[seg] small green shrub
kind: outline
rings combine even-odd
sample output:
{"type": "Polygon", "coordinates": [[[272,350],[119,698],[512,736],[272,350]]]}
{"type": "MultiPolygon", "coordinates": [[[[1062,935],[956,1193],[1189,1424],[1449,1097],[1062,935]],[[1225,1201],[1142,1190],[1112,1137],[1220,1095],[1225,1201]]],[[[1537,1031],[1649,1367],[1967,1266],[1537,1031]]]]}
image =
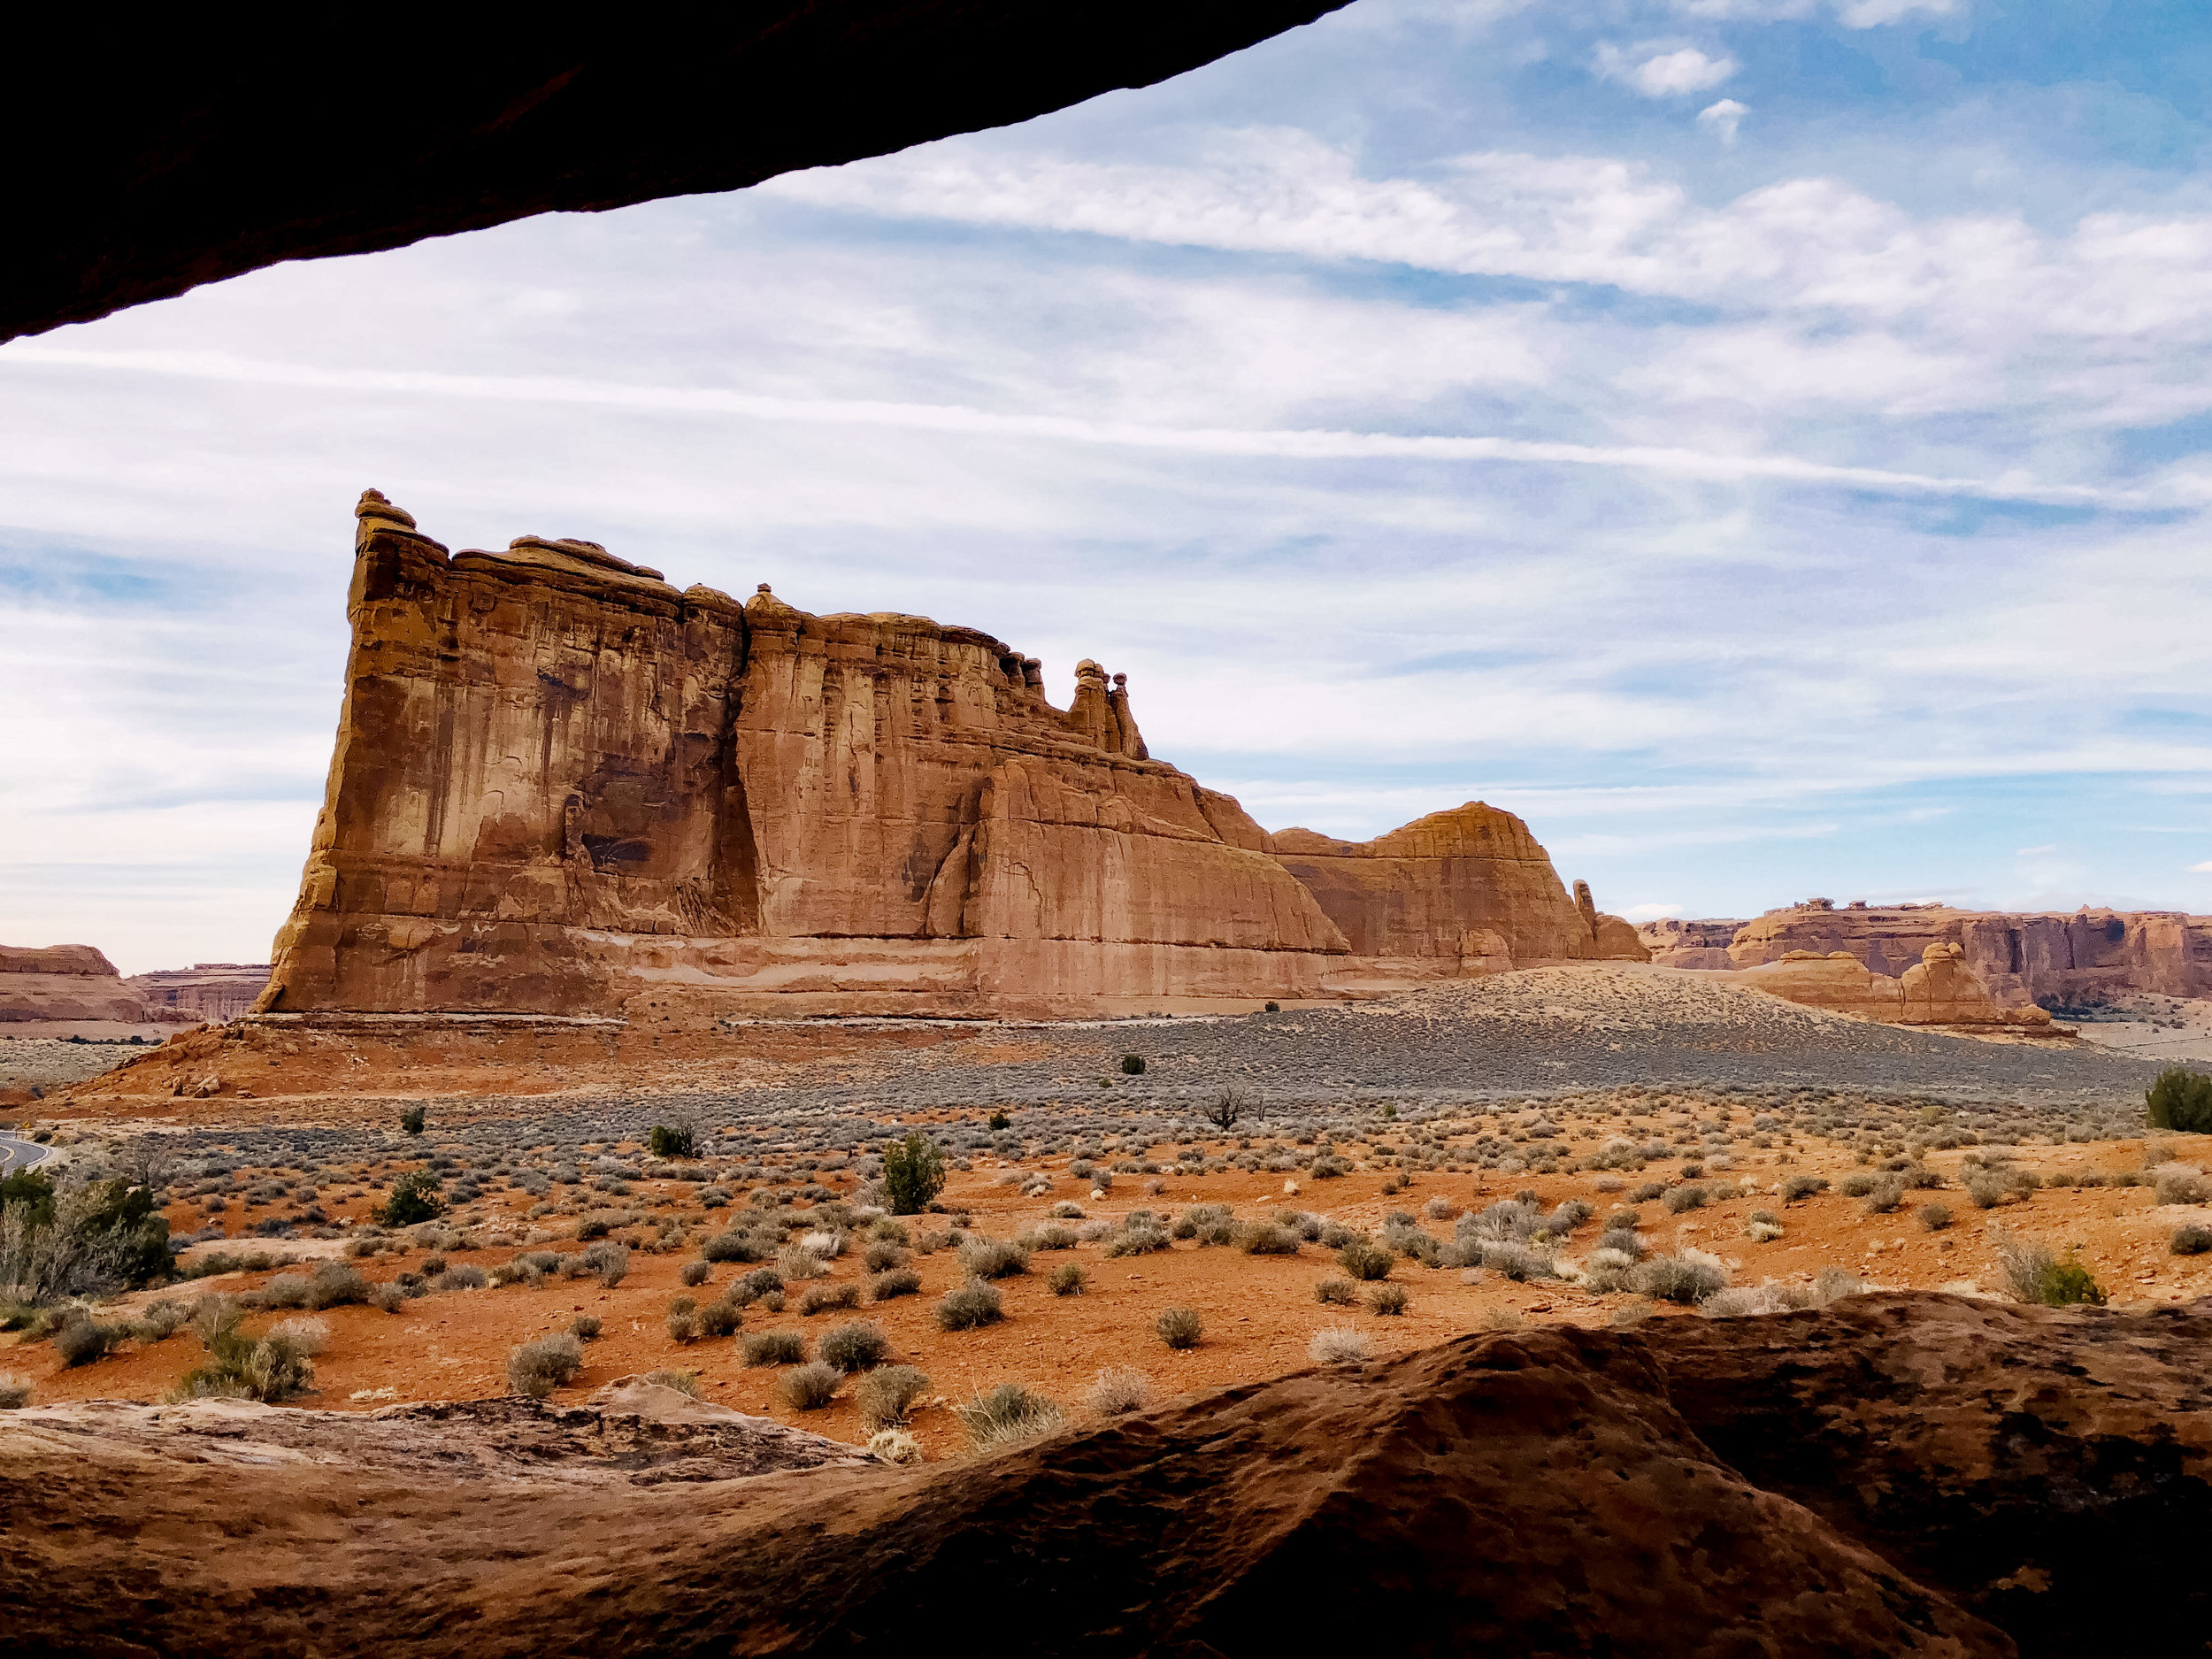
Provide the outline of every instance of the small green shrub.
{"type": "Polygon", "coordinates": [[[1932,1202],[1918,1207],[1915,1213],[1916,1220],[1924,1230],[1937,1232],[1947,1229],[1954,1224],[1954,1214],[1947,1205],[1932,1202]]]}
{"type": "Polygon", "coordinates": [[[1353,1280],[1375,1281],[1387,1278],[1395,1259],[1394,1253],[1365,1240],[1356,1240],[1343,1246],[1337,1255],[1340,1265],[1353,1280]]]}
{"type": "Polygon", "coordinates": [[[90,1363],[106,1356],[121,1333],[116,1328],[96,1321],[87,1311],[78,1308],[53,1333],[52,1342],[65,1368],[73,1368],[90,1363]]]}
{"type": "Polygon", "coordinates": [[[999,1322],[1004,1317],[1001,1294],[994,1286],[979,1281],[970,1281],[944,1294],[936,1308],[936,1317],[941,1328],[948,1332],[971,1330],[999,1322]]]}
{"type": "Polygon", "coordinates": [[[582,1369],[583,1360],[580,1340],[571,1333],[559,1333],[530,1340],[512,1349],[508,1363],[508,1378],[517,1392],[537,1400],[546,1399],[556,1386],[565,1385],[582,1369]]]}
{"type": "Polygon", "coordinates": [[[686,1263],[680,1271],[680,1282],[687,1287],[697,1287],[704,1284],[710,1273],[710,1263],[703,1260],[696,1260],[686,1263]]]}
{"type": "Polygon", "coordinates": [[[955,1416],[967,1432],[973,1449],[983,1452],[1028,1441],[1060,1428],[1065,1417],[1057,1403],[1016,1383],[1005,1383],[953,1409],[955,1416]]]}
{"type": "Polygon", "coordinates": [[[407,1226],[434,1219],[444,1213],[446,1208],[437,1191],[442,1182],[434,1171],[426,1170],[405,1172],[394,1180],[384,1203],[373,1212],[378,1224],[388,1227],[407,1226]]]}
{"type": "Polygon", "coordinates": [[[946,1165],[942,1153],[930,1139],[918,1131],[911,1131],[902,1140],[888,1143],[882,1153],[884,1189],[887,1202],[895,1215],[922,1214],[942,1189],[946,1179],[946,1165]]]}
{"type": "Polygon", "coordinates": [[[903,1245],[886,1240],[874,1240],[866,1245],[863,1256],[863,1266],[870,1272],[880,1272],[906,1265],[910,1258],[910,1252],[903,1245]]]}
{"type": "Polygon", "coordinates": [[[570,1323],[570,1333],[580,1341],[587,1342],[598,1340],[603,1328],[603,1322],[599,1316],[588,1314],[577,1315],[570,1323]]]}
{"type": "Polygon", "coordinates": [[[962,1267],[973,1279],[993,1280],[1026,1273],[1029,1270],[1029,1251],[1015,1241],[977,1239],[961,1246],[956,1253],[962,1267]]]}
{"type": "Polygon", "coordinates": [[[858,1306],[860,1291],[857,1285],[849,1282],[837,1284],[817,1284],[809,1286],[799,1299],[798,1310],[802,1316],[810,1317],[820,1312],[849,1310],[858,1306]]]}
{"type": "Polygon", "coordinates": [[[426,1115],[426,1105],[419,1102],[403,1109],[399,1115],[399,1124],[403,1132],[411,1135],[419,1135],[424,1132],[426,1115]]]}
{"type": "Polygon", "coordinates": [[[1655,1256],[1638,1264],[1628,1276],[1631,1287],[1642,1295],[1686,1305],[1701,1302],[1726,1286],[1726,1273],[1717,1265],[1685,1256],[1655,1256]]]}
{"type": "Polygon", "coordinates": [[[843,1373],[819,1359],[796,1367],[784,1374],[780,1380],[780,1390],[786,1402],[796,1410],[806,1411],[822,1409],[830,1403],[843,1380],[843,1373]]]}
{"type": "Polygon", "coordinates": [[[1141,1075],[1147,1070],[1147,1062],[1143,1056],[1133,1053],[1126,1053],[1120,1058],[1119,1068],[1125,1075],[1141,1075]]]}
{"type": "Polygon", "coordinates": [[[902,1426],[908,1422],[915,1402],[928,1388],[931,1381],[926,1374],[912,1365],[884,1365],[869,1371],[857,1386],[856,1401],[864,1425],[873,1430],[902,1426]]]}
{"type": "Polygon", "coordinates": [[[880,1302],[903,1296],[918,1294],[921,1288],[921,1275],[912,1268],[897,1268],[876,1275],[870,1279],[868,1287],[870,1301],[880,1302]]]}
{"type": "Polygon", "coordinates": [[[2087,1269],[2075,1260],[2059,1261],[2047,1246],[2008,1233],[1998,1240],[1999,1262],[2015,1299],[2023,1302],[2051,1306],[2103,1305],[2107,1296],[2087,1269]]]}
{"type": "Polygon", "coordinates": [[[649,1134],[649,1149],[655,1157],[668,1160],[689,1160],[696,1156],[695,1133],[688,1127],[656,1125],[649,1134]]]}
{"type": "Polygon", "coordinates": [[[2178,1256],[2194,1256],[2212,1251],[2212,1229],[2198,1224],[2186,1224],[2177,1228],[2171,1236],[2170,1247],[2172,1253],[2178,1256]]]}
{"type": "Polygon", "coordinates": [[[1002,1109],[995,1109],[987,1121],[987,1126],[995,1131],[1004,1131],[1010,1127],[1010,1117],[1002,1109]]]}
{"type": "Polygon", "coordinates": [[[1371,1311],[1379,1315],[1397,1316],[1404,1314],[1410,1297],[1405,1287],[1397,1284],[1386,1282],[1376,1285],[1368,1294],[1367,1303],[1371,1311]]]}
{"type": "Polygon", "coordinates": [[[703,1337],[718,1339],[732,1336],[740,1326],[741,1317],[739,1308],[726,1300],[710,1303],[698,1310],[696,1317],[698,1333],[703,1337]]]}
{"type": "Polygon", "coordinates": [[[2193,1133],[2212,1133],[2212,1075],[2193,1071],[2182,1065],[2163,1070],[2147,1092],[2147,1116],[2152,1128],[2193,1133]]]}
{"type": "Polygon", "coordinates": [[[1053,1294],[1058,1296],[1079,1295],[1084,1294],[1087,1285],[1087,1273],[1079,1263],[1069,1262],[1056,1265],[1048,1284],[1053,1294]]]}
{"type": "Polygon", "coordinates": [[[1664,1195],[1664,1206],[1670,1214],[1679,1214],[1703,1207],[1708,1202],[1709,1194],[1704,1187],[1694,1184],[1689,1184],[1669,1189],[1664,1195]]]}
{"type": "Polygon", "coordinates": [[[1356,1288],[1350,1279],[1329,1275],[1317,1281],[1315,1287],[1316,1301],[1325,1305],[1338,1306],[1352,1306],[1357,1300],[1356,1288]]]}
{"type": "Polygon", "coordinates": [[[1781,1196],[1786,1203],[1797,1202],[1828,1189],[1831,1183],[1825,1178],[1800,1174],[1786,1178],[1782,1184],[1781,1196]]]}
{"type": "Polygon", "coordinates": [[[1165,1345],[1172,1349],[1182,1350],[1195,1347],[1202,1337],[1203,1321],[1197,1310],[1187,1307],[1175,1307],[1164,1310],[1156,1320],[1156,1332],[1165,1345]]]}
{"type": "Polygon", "coordinates": [[[773,1330],[747,1333],[740,1340],[743,1364],[751,1369],[796,1363],[805,1359],[807,1340],[803,1333],[787,1330],[773,1330]]]}
{"type": "Polygon", "coordinates": [[[889,1356],[890,1341],[881,1328],[871,1321],[858,1320],[831,1328],[822,1335],[818,1344],[817,1354],[822,1361],[848,1374],[878,1366],[889,1356]]]}

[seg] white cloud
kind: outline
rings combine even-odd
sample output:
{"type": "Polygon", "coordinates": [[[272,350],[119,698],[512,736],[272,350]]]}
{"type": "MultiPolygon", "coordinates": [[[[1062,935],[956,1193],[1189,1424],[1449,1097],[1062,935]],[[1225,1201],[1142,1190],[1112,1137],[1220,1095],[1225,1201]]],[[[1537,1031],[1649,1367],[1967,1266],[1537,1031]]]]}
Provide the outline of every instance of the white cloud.
{"type": "Polygon", "coordinates": [[[1684,915],[1685,907],[1679,903],[1665,903],[1646,902],[1630,906],[1619,913],[1628,921],[1638,924],[1684,915]]]}
{"type": "Polygon", "coordinates": [[[1839,0],[1836,9],[1839,20],[1848,27],[1863,29],[1901,22],[1914,15],[1948,16],[1958,11],[1958,0],[1839,0]]]}
{"type": "Polygon", "coordinates": [[[1732,144],[1735,142],[1741,121],[1749,111],[1747,106],[1734,99],[1723,99],[1701,111],[1697,117],[1699,124],[1716,133],[1724,143],[1732,144]]]}
{"type": "Polygon", "coordinates": [[[2190,873],[2212,874],[2212,860],[2193,865],[2188,867],[2190,873]]]}
{"type": "Polygon", "coordinates": [[[1622,49],[1611,43],[1601,43],[1597,50],[1596,66],[1601,77],[1624,83],[1647,98],[1676,96],[1709,89],[1732,77],[1740,65],[1731,57],[1712,58],[1693,46],[1640,56],[1650,48],[1622,49]]]}
{"type": "Polygon", "coordinates": [[[2054,843],[2038,846],[2016,849],[2016,856],[2024,857],[2051,854],[2059,850],[2054,843]]]}

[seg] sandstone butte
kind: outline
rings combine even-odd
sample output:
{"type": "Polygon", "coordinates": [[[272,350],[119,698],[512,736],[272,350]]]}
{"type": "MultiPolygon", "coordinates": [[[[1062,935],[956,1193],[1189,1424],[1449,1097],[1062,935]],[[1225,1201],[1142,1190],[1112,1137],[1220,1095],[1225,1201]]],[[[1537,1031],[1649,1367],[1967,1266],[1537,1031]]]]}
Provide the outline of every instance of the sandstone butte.
{"type": "Polygon", "coordinates": [[[259,1011],[617,1013],[641,1002],[675,1020],[793,1013],[1069,1016],[1250,1008],[1257,1000],[1359,995],[1463,973],[1647,954],[1631,926],[1564,887],[1523,823],[1479,802],[1433,815],[1365,844],[1262,827],[1234,801],[1148,754],[1121,676],[1082,662],[1070,709],[1047,702],[1040,662],[979,631],[899,614],[810,616],[761,588],[743,603],[705,586],[682,589],[593,543],[522,536],[503,551],[449,551],[376,491],[359,502],[345,705],[296,907],[280,932],[259,1011]]]}
{"type": "Polygon", "coordinates": [[[138,990],[120,978],[116,969],[98,949],[84,944],[42,948],[0,947],[0,1023],[12,1024],[45,1021],[145,1023],[150,1017],[138,990]]]}
{"type": "Polygon", "coordinates": [[[2177,913],[2081,910],[2071,915],[1967,911],[1933,904],[1878,906],[1817,899],[1770,911],[1750,922],[1665,920],[1638,930],[1656,964],[1686,968],[1737,971],[1743,981],[1796,1000],[1882,1018],[1893,1006],[1901,1023],[2034,1025],[2047,1018],[2038,1010],[2095,1002],[2137,991],[2185,997],[2212,996],[2212,918],[2177,913]]]}

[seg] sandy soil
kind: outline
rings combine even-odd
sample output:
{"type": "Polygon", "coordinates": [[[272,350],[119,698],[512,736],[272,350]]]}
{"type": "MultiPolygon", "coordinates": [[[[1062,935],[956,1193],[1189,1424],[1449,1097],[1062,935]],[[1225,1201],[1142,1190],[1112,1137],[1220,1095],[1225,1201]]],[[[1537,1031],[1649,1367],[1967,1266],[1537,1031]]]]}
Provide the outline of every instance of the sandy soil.
{"type": "MultiPolygon", "coordinates": [[[[932,1317],[936,1299],[964,1278],[950,1249],[915,1257],[924,1293],[851,1314],[746,1313],[742,1329],[822,1330],[855,1316],[873,1318],[889,1334],[897,1359],[921,1366],[947,1401],[1017,1379],[1074,1406],[1102,1366],[1128,1364],[1146,1372],[1161,1395],[1269,1377],[1305,1364],[1307,1342],[1323,1325],[1356,1325],[1384,1355],[1495,1325],[1697,1316],[1621,1294],[1599,1297],[1559,1282],[1462,1281],[1462,1273],[1399,1262],[1391,1277],[1412,1294],[1402,1317],[1322,1307],[1313,1298],[1315,1281],[1336,1271],[1333,1254],[1309,1243],[1297,1257],[1264,1257],[1183,1242],[1161,1254],[1107,1259],[1096,1244],[1032,1256],[1033,1272],[1002,1281],[1007,1321],[976,1332],[944,1333],[932,1317]],[[1158,1313],[1177,1305],[1200,1310],[1207,1332],[1196,1349],[1172,1353],[1153,1333],[1158,1313]],[[1056,1298],[1043,1282],[1052,1265],[1071,1258],[1092,1275],[1087,1294],[1056,1298]]],[[[1927,1233],[1906,1211],[1868,1217],[1860,1201],[1824,1194],[1785,1207],[1770,1193],[1728,1198],[1675,1217],[1655,1202],[1637,1206],[1654,1247],[1708,1248],[1729,1262],[1736,1284],[1809,1280],[1825,1267],[1846,1266],[1886,1288],[1999,1287],[1995,1233],[2009,1228],[2079,1257],[2120,1302],[2177,1302],[2212,1293],[2212,1256],[2175,1257],[2166,1248],[2172,1227],[2205,1211],[2155,1205],[2146,1187],[2045,1188],[1983,1213],[1955,1190],[1963,1149],[1928,1155],[1950,1189],[1909,1196],[1947,1202],[1959,1219],[1947,1232],[1927,1233]],[[1751,1212],[1780,1212],[1785,1236],[1755,1244],[1742,1231],[1751,1212]]],[[[612,1291],[588,1279],[426,1295],[391,1316],[365,1306],[326,1310],[333,1335],[307,1403],[326,1409],[503,1394],[508,1350],[587,1311],[605,1321],[583,1374],[557,1398],[575,1401],[617,1377],[667,1367],[697,1371],[703,1397],[856,1441],[865,1436],[849,1386],[828,1409],[799,1414],[778,1397],[775,1371],[746,1369],[733,1340],[676,1343],[665,1330],[665,1308],[694,1250],[634,1254],[630,1275],[612,1291]]],[[[942,1201],[988,1236],[1009,1237],[1071,1196],[1094,1218],[1213,1201],[1252,1217],[1288,1202],[1364,1230],[1433,1197],[1476,1206],[1531,1188],[1547,1203],[1584,1196],[1605,1216],[1622,1197],[1603,1174],[1416,1174],[1409,1192],[1384,1194],[1385,1174],[1367,1168],[1286,1194],[1282,1177],[1239,1173],[1164,1179],[1162,1193],[1090,1200],[1087,1185],[1057,1172],[1051,1194],[1021,1199],[987,1159],[950,1182],[942,1201]]],[[[46,1342],[0,1352],[0,1364],[35,1379],[42,1399],[157,1399],[202,1356],[188,1332],[71,1371],[46,1342]]],[[[2144,1141],[2023,1148],[2020,1164],[2047,1177],[2140,1168],[2144,1141]]],[[[1768,1187],[1787,1173],[1842,1174],[1863,1166],[1824,1142],[1743,1156],[1733,1172],[1768,1187]]],[[[197,1291],[236,1291],[267,1282],[268,1272],[227,1276],[124,1299],[120,1309],[197,1291]]],[[[962,1440],[941,1404],[919,1414],[917,1431],[932,1455],[956,1452],[962,1440]]],[[[671,1197],[675,1215],[706,1220],[681,1183],[639,1186],[626,1203],[671,1197]]],[[[521,1235],[520,1202],[484,1202],[480,1232],[507,1222],[521,1235]]],[[[449,1261],[489,1266],[518,1253],[513,1246],[442,1251],[449,1261]]],[[[423,1249],[361,1263],[374,1279],[421,1264],[423,1249]]],[[[2167,1150],[2193,1163],[2212,1159],[2212,1138],[2168,1137],[2167,1150]]],[[[359,1218],[368,1201],[323,1192],[322,1208],[340,1223],[359,1218]]],[[[856,1249],[834,1263],[831,1284],[863,1278],[856,1249]]],[[[197,1207],[177,1203],[168,1212],[180,1229],[201,1219],[197,1207]]],[[[718,1265],[699,1299],[747,1270],[718,1265]]],[[[1448,1240],[1450,1222],[1430,1220],[1429,1230],[1448,1240]]]]}

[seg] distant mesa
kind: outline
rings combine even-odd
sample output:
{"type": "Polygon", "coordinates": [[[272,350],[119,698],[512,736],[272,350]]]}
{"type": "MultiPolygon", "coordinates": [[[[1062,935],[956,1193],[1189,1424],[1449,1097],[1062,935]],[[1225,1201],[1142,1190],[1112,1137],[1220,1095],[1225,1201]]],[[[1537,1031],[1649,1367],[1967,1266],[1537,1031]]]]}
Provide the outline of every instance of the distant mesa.
{"type": "Polygon", "coordinates": [[[147,1016],[142,998],[122,980],[113,964],[97,949],[84,945],[64,945],[46,948],[0,947],[0,1023],[70,1022],[145,1023],[147,1016]]]}
{"type": "Polygon", "coordinates": [[[1632,926],[1566,888],[1520,819],[1474,802],[1360,844],[1293,829],[1271,836],[1236,803],[1150,754],[1124,676],[1085,659],[1068,709],[1047,700],[1041,662],[979,631],[897,613],[810,615],[761,586],[744,602],[704,586],[684,588],[593,543],[524,535],[502,550],[447,550],[377,491],[359,502],[345,699],[326,795],[294,911],[278,935],[264,1011],[636,1013],[683,1023],[742,1012],[1068,1015],[1250,1008],[1256,1000],[1356,995],[1509,967],[1647,955],[1632,926]]]}
{"type": "Polygon", "coordinates": [[[2006,1009],[2064,1010],[2146,992],[2179,997],[2212,997],[2212,918],[2180,913],[2082,909],[2071,914],[1978,912],[1931,903],[1885,905],[1816,899],[1771,910],[1747,922],[1669,920],[1645,924],[1639,931],[1655,963],[1670,966],[1766,972],[1768,965],[1842,954],[1870,974],[1896,982],[1901,1007],[1909,979],[1918,988],[1916,1006],[1936,1007],[1962,971],[1978,983],[1989,1003],[2006,1009]],[[1936,945],[1955,948],[1955,968],[1941,967],[1929,954],[1936,945]]]}
{"type": "Polygon", "coordinates": [[[268,983],[269,964],[200,963],[188,969],[159,970],[132,976],[125,982],[136,990],[154,1019],[220,1022],[250,1011],[268,983]]]}
{"type": "Polygon", "coordinates": [[[42,948],[0,946],[0,1024],[194,1024],[229,1019],[250,1010],[268,981],[268,964],[199,964],[189,969],[163,970],[123,979],[103,952],[86,944],[42,948]]]}

